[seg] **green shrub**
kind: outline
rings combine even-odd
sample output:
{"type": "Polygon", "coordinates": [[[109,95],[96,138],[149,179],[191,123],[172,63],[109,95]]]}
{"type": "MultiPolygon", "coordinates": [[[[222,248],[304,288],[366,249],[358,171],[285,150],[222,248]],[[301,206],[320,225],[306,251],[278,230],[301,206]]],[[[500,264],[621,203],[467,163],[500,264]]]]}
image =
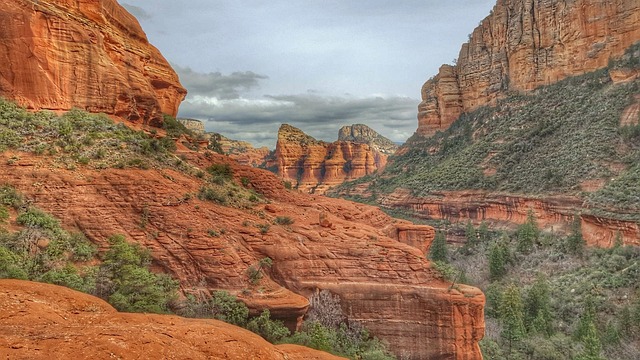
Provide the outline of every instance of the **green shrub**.
{"type": "Polygon", "coordinates": [[[9,214],[8,210],[5,206],[1,205],[0,206],[0,224],[6,223],[9,218],[9,214]]]}
{"type": "Polygon", "coordinates": [[[261,336],[266,340],[272,343],[277,343],[290,334],[290,332],[281,321],[271,319],[269,310],[264,309],[260,316],[259,316],[250,320],[247,324],[247,329],[261,336]]]}
{"type": "Polygon", "coordinates": [[[208,186],[204,186],[199,189],[198,195],[197,195],[200,200],[212,201],[223,205],[227,203],[227,195],[224,191],[220,189],[208,186]]]}
{"type": "Polygon", "coordinates": [[[28,279],[28,275],[27,271],[23,267],[25,262],[23,257],[15,253],[3,246],[0,246],[0,278],[8,278],[26,280],[28,279]]]}
{"type": "Polygon", "coordinates": [[[286,216],[277,216],[275,219],[275,223],[279,225],[290,225],[294,223],[294,220],[290,218],[292,217],[286,216]]]}
{"type": "Polygon", "coordinates": [[[206,168],[207,172],[212,175],[214,181],[223,182],[231,180],[233,177],[233,171],[231,167],[227,162],[223,164],[214,164],[206,168]]]}
{"type": "Polygon", "coordinates": [[[108,300],[118,311],[133,312],[143,312],[164,313],[168,312],[168,304],[177,297],[178,282],[163,274],[154,274],[147,269],[151,261],[150,253],[138,244],[128,244],[122,235],[114,235],[109,240],[110,246],[108,251],[104,254],[103,261],[100,267],[100,271],[96,280],[99,295],[108,300]]]}

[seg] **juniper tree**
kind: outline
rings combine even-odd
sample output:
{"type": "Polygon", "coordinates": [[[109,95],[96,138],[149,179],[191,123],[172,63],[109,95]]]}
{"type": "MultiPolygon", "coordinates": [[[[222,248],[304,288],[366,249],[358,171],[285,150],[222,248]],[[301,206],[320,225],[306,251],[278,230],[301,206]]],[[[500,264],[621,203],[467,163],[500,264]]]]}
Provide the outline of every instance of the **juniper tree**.
{"type": "Polygon", "coordinates": [[[434,239],[429,251],[429,257],[432,261],[437,262],[435,261],[447,262],[448,250],[447,252],[446,238],[444,232],[440,231],[437,231],[434,239]]]}

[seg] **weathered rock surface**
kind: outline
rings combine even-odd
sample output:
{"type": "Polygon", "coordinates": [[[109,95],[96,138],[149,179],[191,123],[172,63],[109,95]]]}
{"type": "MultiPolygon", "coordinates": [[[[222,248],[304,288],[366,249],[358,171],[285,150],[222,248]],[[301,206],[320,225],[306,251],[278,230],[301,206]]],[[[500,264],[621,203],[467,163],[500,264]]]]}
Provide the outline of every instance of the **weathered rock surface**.
{"type": "Polygon", "coordinates": [[[159,126],[164,113],[175,116],[186,92],[179,82],[178,77],[158,50],[149,43],[137,20],[114,0],[89,1],[53,0],[5,0],[0,3],[0,41],[3,49],[0,53],[0,96],[13,100],[30,109],[68,110],[75,107],[92,112],[101,112],[118,116],[135,122],[159,126]]]}
{"type": "Polygon", "coordinates": [[[179,122],[183,125],[189,130],[199,135],[205,134],[205,127],[203,122],[199,120],[195,119],[182,118],[178,118],[177,121],[179,122]]]}
{"type": "MultiPolygon", "coordinates": [[[[419,106],[417,135],[429,136],[437,131],[446,129],[462,113],[493,102],[509,91],[529,91],[539,86],[553,83],[565,78],[606,67],[610,58],[622,55],[626,49],[640,39],[640,3],[636,0],[603,1],[597,0],[577,0],[571,1],[549,0],[500,0],[490,13],[470,35],[469,42],[462,45],[456,65],[442,65],[438,75],[426,82],[422,89],[422,102],[419,106]]],[[[628,74],[616,74],[615,78],[626,78],[628,74]]]]}
{"type": "Polygon", "coordinates": [[[362,124],[356,124],[348,126],[344,126],[339,130],[338,137],[338,141],[362,143],[370,145],[375,150],[380,153],[387,155],[393,155],[398,148],[398,145],[397,145],[387,138],[381,135],[366,125],[362,124]]]}
{"type": "MultiPolygon", "coordinates": [[[[341,296],[343,309],[350,318],[362,322],[375,335],[389,342],[394,352],[409,354],[411,359],[481,359],[478,342],[484,334],[483,295],[478,289],[462,285],[451,288],[430,265],[423,253],[429,247],[434,230],[427,226],[413,226],[406,222],[392,219],[375,207],[286,190],[281,180],[270,172],[231,163],[235,180],[248,179],[249,186],[269,200],[269,204],[260,204],[251,209],[229,208],[194,198],[203,181],[172,170],[107,169],[70,171],[54,167],[44,158],[22,153],[0,153],[0,182],[14,185],[38,206],[60,218],[64,226],[82,231],[104,251],[109,235],[121,234],[151,250],[154,267],[179,279],[183,291],[208,291],[222,288],[242,299],[256,312],[268,307],[273,315],[294,326],[307,309],[309,296],[318,289],[327,289],[341,296]],[[256,285],[246,276],[248,268],[268,255],[274,264],[256,285]],[[274,220],[279,216],[289,216],[294,222],[290,225],[277,225],[274,220]],[[266,233],[259,230],[260,224],[272,224],[266,233]],[[209,236],[209,230],[216,230],[220,236],[209,236]],[[7,162],[15,154],[19,161],[7,162]],[[140,225],[144,213],[145,227],[140,225]]],[[[185,151],[182,155],[192,164],[204,168],[213,162],[230,161],[225,156],[208,156],[185,151]]]]}
{"type": "Polygon", "coordinates": [[[389,146],[372,144],[382,143],[380,135],[376,136],[372,134],[373,130],[369,129],[366,134],[357,130],[363,127],[349,128],[343,128],[340,132],[344,138],[353,139],[344,141],[339,140],[332,143],[317,140],[292,126],[285,124],[280,127],[276,146],[275,157],[277,172],[285,181],[289,181],[300,190],[311,193],[321,194],[333,186],[371,174],[385,167],[388,156],[387,151],[391,151],[389,146]],[[376,147],[386,148],[385,152],[378,151],[376,147]]]}
{"type": "Polygon", "coordinates": [[[157,359],[268,359],[331,360],[344,359],[326,353],[295,345],[274,346],[252,332],[217,320],[191,319],[165,315],[120,313],[101,299],[60,286],[16,280],[0,280],[0,357],[8,359],[138,359],[142,358],[157,359]]]}
{"type": "MultiPolygon", "coordinates": [[[[580,213],[584,202],[578,198],[570,196],[554,196],[542,198],[532,196],[494,193],[482,191],[446,191],[438,192],[427,198],[414,197],[408,190],[399,189],[390,194],[379,195],[378,201],[381,206],[389,208],[408,210],[420,217],[431,220],[447,220],[454,223],[465,223],[470,220],[477,225],[486,220],[499,227],[511,227],[524,223],[530,210],[534,212],[538,225],[543,229],[562,234],[570,234],[574,214],[580,213]]],[[[610,247],[614,244],[619,233],[626,245],[640,245],[640,227],[635,221],[626,221],[588,214],[580,214],[583,238],[589,246],[610,247]]],[[[346,191],[342,195],[359,195],[367,197],[366,186],[346,191]]],[[[617,213],[621,218],[626,214],[617,213]]],[[[616,212],[615,208],[609,211],[616,212]]]]}
{"type": "Polygon", "coordinates": [[[266,147],[255,148],[251,143],[244,141],[230,139],[218,133],[210,133],[208,135],[211,143],[217,143],[220,147],[221,152],[239,163],[238,164],[256,167],[264,167],[268,161],[273,152],[266,147]]]}

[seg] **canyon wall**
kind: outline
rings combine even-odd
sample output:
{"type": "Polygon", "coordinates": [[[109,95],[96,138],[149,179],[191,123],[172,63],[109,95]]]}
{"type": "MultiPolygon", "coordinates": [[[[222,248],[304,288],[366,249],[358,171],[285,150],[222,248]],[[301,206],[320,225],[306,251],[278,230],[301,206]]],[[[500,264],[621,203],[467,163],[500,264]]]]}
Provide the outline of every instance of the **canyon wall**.
{"type": "Polygon", "coordinates": [[[640,39],[640,2],[633,0],[603,1],[599,0],[499,0],[492,11],[470,35],[469,41],[463,44],[455,65],[443,65],[437,75],[425,83],[422,89],[422,101],[419,106],[417,135],[427,136],[446,129],[463,113],[493,102],[509,91],[528,91],[542,85],[551,84],[567,77],[606,67],[610,58],[622,55],[626,49],[640,39]]]}
{"type": "Polygon", "coordinates": [[[279,129],[274,161],[278,174],[286,181],[290,182],[299,189],[305,192],[321,194],[333,186],[371,174],[384,168],[388,157],[395,149],[387,144],[371,140],[367,142],[361,134],[365,133],[368,139],[382,138],[392,145],[390,141],[364,125],[341,128],[340,133],[343,138],[349,140],[341,140],[331,143],[317,140],[291,125],[283,124],[279,129]]]}
{"type": "Polygon", "coordinates": [[[137,20],[114,0],[89,1],[53,0],[5,0],[0,3],[0,39],[3,49],[0,53],[0,96],[13,100],[30,109],[67,110],[75,107],[92,112],[101,112],[117,116],[135,122],[157,126],[161,126],[163,113],[176,116],[179,105],[186,95],[186,91],[181,85],[176,74],[158,50],[149,43],[137,20]]]}
{"type": "MultiPolygon", "coordinates": [[[[325,289],[341,296],[343,310],[351,319],[359,321],[375,335],[388,342],[396,354],[407,354],[409,359],[442,358],[464,360],[481,360],[478,342],[484,335],[484,296],[478,289],[463,285],[451,288],[451,283],[444,281],[424,256],[434,236],[433,228],[392,219],[376,207],[286,190],[280,179],[268,171],[230,163],[237,184],[245,177],[249,186],[267,199],[248,209],[224,206],[194,197],[204,180],[169,169],[142,170],[138,169],[67,170],[54,167],[46,158],[23,153],[0,153],[0,183],[13,185],[34,204],[61,219],[64,227],[82,232],[103,251],[108,247],[108,238],[114,234],[123,234],[151,251],[154,268],[178,278],[184,292],[207,292],[217,289],[227,290],[247,303],[255,314],[267,307],[272,315],[294,328],[309,306],[308,297],[316,291],[325,289]],[[271,257],[273,265],[257,283],[253,283],[246,272],[264,257],[271,257]],[[289,216],[293,223],[289,225],[278,225],[275,218],[289,216]],[[271,224],[267,231],[260,230],[262,224],[271,224]],[[219,236],[210,236],[210,230],[215,230],[219,236]]],[[[181,155],[191,164],[203,169],[215,162],[230,161],[225,157],[215,154],[206,156],[185,150],[181,155]]]]}
{"type": "MultiPolygon", "coordinates": [[[[511,228],[526,221],[529,211],[533,211],[538,225],[541,229],[558,234],[569,234],[574,215],[580,217],[583,237],[589,246],[610,247],[614,245],[617,236],[620,236],[624,244],[640,246],[640,225],[634,221],[617,220],[607,215],[601,216],[589,213],[589,209],[584,209],[582,200],[571,196],[550,196],[542,198],[530,196],[493,193],[481,191],[446,191],[438,192],[427,198],[413,197],[408,190],[399,189],[390,194],[381,195],[378,201],[382,207],[407,210],[422,218],[434,220],[446,220],[452,223],[465,223],[470,220],[477,226],[483,221],[488,221],[494,226],[511,228]]],[[[352,190],[351,195],[364,194],[352,190]]],[[[617,218],[626,215],[618,213],[617,218]]]]}

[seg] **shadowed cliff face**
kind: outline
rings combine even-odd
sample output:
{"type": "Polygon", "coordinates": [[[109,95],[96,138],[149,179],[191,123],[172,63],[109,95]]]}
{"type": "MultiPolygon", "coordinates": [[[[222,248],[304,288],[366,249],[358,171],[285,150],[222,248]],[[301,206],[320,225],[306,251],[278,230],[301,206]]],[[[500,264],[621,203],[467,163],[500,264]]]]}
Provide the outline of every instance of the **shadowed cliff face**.
{"type": "MultiPolygon", "coordinates": [[[[44,158],[24,153],[0,154],[0,183],[13,185],[36,205],[61,219],[64,226],[82,231],[103,250],[108,246],[108,236],[121,234],[151,250],[154,267],[176,277],[184,290],[201,292],[222,288],[239,297],[256,313],[265,308],[270,309],[272,315],[294,326],[309,306],[307,298],[318,289],[328,289],[341,297],[344,311],[349,318],[360,322],[375,335],[388,342],[397,354],[406,352],[414,359],[436,358],[459,359],[481,359],[478,343],[484,333],[484,296],[478,289],[462,285],[452,289],[431,266],[424,256],[434,237],[434,228],[392,219],[375,207],[286,190],[279,178],[264,170],[231,164],[235,183],[244,178],[251,188],[268,199],[268,204],[257,204],[251,209],[231,208],[185,195],[197,193],[204,181],[169,169],[146,170],[132,169],[77,170],[73,171],[56,168],[44,158]],[[273,265],[257,283],[252,283],[246,271],[264,257],[271,257],[273,265]],[[278,225],[275,218],[291,217],[292,225],[278,225]],[[262,231],[260,225],[271,224],[267,231],[262,231]],[[210,236],[210,230],[216,230],[220,236],[210,236]],[[19,157],[18,161],[6,161],[13,156],[19,157]],[[145,227],[139,224],[144,215],[145,227]]],[[[186,151],[181,154],[192,164],[204,169],[213,162],[230,161],[222,156],[205,156],[186,151]]]]}
{"type": "Polygon", "coordinates": [[[431,136],[437,131],[446,129],[463,113],[494,102],[508,91],[528,91],[540,86],[554,83],[567,77],[595,70],[606,66],[610,58],[622,55],[627,48],[640,39],[640,2],[633,0],[612,1],[586,0],[563,1],[557,0],[499,0],[489,16],[483,20],[470,36],[469,42],[462,45],[456,65],[443,65],[437,75],[425,83],[422,89],[422,102],[419,106],[417,135],[431,136]]]}
{"type": "Polygon", "coordinates": [[[94,112],[102,112],[114,115],[133,121],[158,126],[162,123],[162,114],[176,115],[180,104],[187,92],[180,84],[177,75],[156,48],[150,45],[137,20],[114,0],[90,1],[50,0],[31,1],[27,0],[5,0],[0,5],[0,42],[4,45],[0,55],[0,96],[14,100],[24,106],[33,109],[68,110],[75,107],[94,112]]]}
{"type": "Polygon", "coordinates": [[[285,124],[279,129],[275,155],[275,161],[277,168],[277,172],[285,181],[289,181],[300,190],[311,193],[322,194],[332,186],[368,175],[384,168],[386,164],[388,156],[396,150],[396,146],[388,140],[364,125],[356,125],[340,129],[338,141],[331,143],[319,141],[290,125],[285,124]]]}

